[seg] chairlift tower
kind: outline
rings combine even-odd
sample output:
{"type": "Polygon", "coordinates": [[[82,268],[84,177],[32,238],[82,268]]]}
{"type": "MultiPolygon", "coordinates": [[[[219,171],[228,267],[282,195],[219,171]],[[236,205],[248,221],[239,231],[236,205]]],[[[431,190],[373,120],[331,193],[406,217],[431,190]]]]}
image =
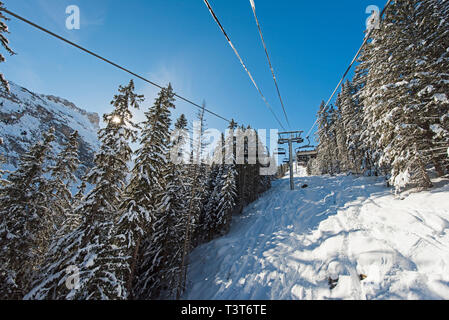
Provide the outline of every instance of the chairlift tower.
{"type": "Polygon", "coordinates": [[[289,146],[289,156],[290,178],[290,186],[291,190],[294,190],[293,164],[293,143],[303,143],[305,139],[301,138],[301,133],[302,135],[303,131],[291,131],[289,132],[281,132],[279,133],[279,137],[278,144],[282,145],[284,144],[288,144],[289,146]]]}

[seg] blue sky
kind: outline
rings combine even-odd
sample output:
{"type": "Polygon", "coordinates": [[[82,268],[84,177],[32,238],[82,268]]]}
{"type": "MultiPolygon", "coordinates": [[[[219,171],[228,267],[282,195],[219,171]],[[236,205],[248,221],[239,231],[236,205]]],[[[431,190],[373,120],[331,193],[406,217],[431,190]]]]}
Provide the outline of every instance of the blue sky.
{"type": "MultiPolygon", "coordinates": [[[[246,74],[212,18],[202,0],[3,0],[7,8],[162,85],[171,82],[177,93],[199,103],[206,101],[207,107],[227,118],[235,118],[239,123],[250,124],[253,128],[267,129],[279,127],[246,74]],[[81,29],[68,31],[65,26],[67,15],[64,11],[68,5],[78,5],[81,13],[81,29]]],[[[258,15],[275,70],[292,128],[307,132],[315,120],[315,115],[321,100],[327,100],[363,40],[367,15],[364,10],[370,5],[384,6],[385,0],[306,1],[302,0],[255,0],[258,15]]],[[[9,36],[11,46],[18,54],[1,65],[1,69],[7,78],[33,91],[60,96],[91,112],[105,113],[111,111],[110,102],[119,85],[127,83],[132,77],[13,18],[8,24],[11,32],[9,36]]],[[[261,89],[282,121],[283,115],[250,6],[249,0],[209,0],[212,6],[261,89]]],[[[146,96],[143,108],[147,108],[153,103],[157,90],[139,80],[135,80],[138,92],[146,96]]],[[[174,117],[184,112],[189,119],[195,119],[196,109],[179,100],[174,117]]],[[[208,127],[222,130],[227,126],[222,120],[207,116],[208,127]]]]}

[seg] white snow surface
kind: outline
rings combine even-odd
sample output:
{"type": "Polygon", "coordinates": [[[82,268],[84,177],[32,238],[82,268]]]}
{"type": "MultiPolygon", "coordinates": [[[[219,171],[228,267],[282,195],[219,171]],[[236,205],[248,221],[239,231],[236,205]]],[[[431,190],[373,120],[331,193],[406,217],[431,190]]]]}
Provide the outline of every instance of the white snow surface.
{"type": "Polygon", "coordinates": [[[449,104],[449,100],[445,94],[439,93],[440,94],[435,94],[434,96],[434,100],[437,102],[441,102],[447,104],[449,104]]]}
{"type": "Polygon", "coordinates": [[[203,300],[212,299],[235,300],[348,299],[353,300],[376,299],[449,299],[449,182],[445,180],[435,181],[435,188],[425,192],[404,194],[398,197],[385,187],[385,178],[345,176],[302,177],[303,173],[295,176],[296,191],[290,191],[288,178],[275,181],[272,188],[261,198],[247,208],[241,216],[235,217],[229,234],[196,248],[189,258],[188,288],[183,298],[203,300]],[[337,286],[331,290],[328,283],[329,277],[339,280],[337,286]],[[366,279],[360,280],[360,274],[366,275],[366,279]],[[309,187],[301,189],[305,183],[309,187]]]}

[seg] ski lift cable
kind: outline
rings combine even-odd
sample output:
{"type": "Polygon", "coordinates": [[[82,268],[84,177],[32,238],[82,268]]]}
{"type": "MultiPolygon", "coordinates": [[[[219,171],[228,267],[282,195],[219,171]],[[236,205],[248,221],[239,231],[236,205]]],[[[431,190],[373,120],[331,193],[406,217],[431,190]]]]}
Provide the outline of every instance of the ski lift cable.
{"type": "MultiPolygon", "coordinates": [[[[361,52],[368,41],[371,35],[375,28],[371,28],[371,29],[367,34],[362,44],[353,59],[351,63],[345,72],[331,96],[327,102],[324,108],[325,109],[327,108],[338,90],[349,72],[356,61],[361,52]]],[[[388,1],[379,16],[379,19],[381,20],[386,10],[389,6],[391,4],[392,0],[388,0],[388,1]]],[[[307,135],[308,138],[315,127],[319,121],[318,117],[315,122],[309,131],[307,135]]]]}
{"type": "Polygon", "coordinates": [[[208,0],[203,0],[206,5],[210,13],[222,32],[231,48],[232,48],[235,54],[239,60],[244,70],[245,70],[254,86],[257,90],[261,96],[266,105],[282,129],[285,130],[285,128],[279,119],[276,115],[271,106],[263,94],[261,90],[255,81],[251,73],[244,62],[234,45],[230,39],[212,8],[208,0]]]}
{"type": "MultiPolygon", "coordinates": [[[[121,70],[130,74],[135,77],[156,87],[162,90],[164,87],[128,69],[85,48],[41,26],[40,26],[33,22],[24,18],[13,12],[5,8],[1,8],[0,10],[30,25],[35,28],[40,30],[68,44],[77,48],[82,51],[103,61],[121,70]]],[[[199,109],[203,109],[203,106],[192,101],[180,95],[175,93],[174,95],[178,98],[199,109]]],[[[218,118],[230,123],[231,121],[220,115],[208,109],[204,108],[204,111],[218,118]]]]}
{"type": "Polygon", "coordinates": [[[273,78],[277,92],[280,101],[284,114],[286,121],[290,129],[291,129],[291,127],[287,114],[283,100],[280,91],[275,74],[268,51],[263,35],[261,27],[256,13],[256,9],[254,0],[249,0],[251,5],[254,16],[259,32],[260,36],[265,52],[268,62],[273,78]]]}

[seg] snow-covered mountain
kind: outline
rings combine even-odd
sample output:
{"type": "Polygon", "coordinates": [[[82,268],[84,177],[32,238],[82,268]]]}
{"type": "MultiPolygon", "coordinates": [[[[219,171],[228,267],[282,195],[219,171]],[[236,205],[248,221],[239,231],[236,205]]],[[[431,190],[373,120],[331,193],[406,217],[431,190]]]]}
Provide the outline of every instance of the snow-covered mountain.
{"type": "Polygon", "coordinates": [[[55,152],[59,152],[62,144],[75,129],[80,133],[80,156],[83,166],[90,168],[93,164],[94,154],[99,145],[97,134],[100,118],[98,114],[88,112],[79,108],[67,100],[53,96],[34,93],[10,81],[11,94],[8,94],[0,87],[0,137],[4,141],[0,148],[0,152],[6,159],[6,163],[2,166],[10,171],[17,167],[20,156],[34,143],[42,137],[42,133],[48,131],[50,127],[54,127],[56,132],[55,152]]]}

